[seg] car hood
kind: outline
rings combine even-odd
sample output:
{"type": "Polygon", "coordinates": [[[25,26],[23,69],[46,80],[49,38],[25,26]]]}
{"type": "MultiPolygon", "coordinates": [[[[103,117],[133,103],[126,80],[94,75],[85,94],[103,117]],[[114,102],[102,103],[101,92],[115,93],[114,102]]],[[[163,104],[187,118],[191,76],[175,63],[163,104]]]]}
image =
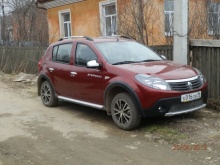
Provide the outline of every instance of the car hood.
{"type": "Polygon", "coordinates": [[[116,66],[124,70],[128,70],[134,73],[135,74],[145,74],[161,78],[165,80],[182,79],[190,78],[198,75],[198,74],[195,69],[187,65],[182,65],[175,63],[171,61],[157,61],[153,62],[137,63],[130,64],[118,65],[116,66]]]}

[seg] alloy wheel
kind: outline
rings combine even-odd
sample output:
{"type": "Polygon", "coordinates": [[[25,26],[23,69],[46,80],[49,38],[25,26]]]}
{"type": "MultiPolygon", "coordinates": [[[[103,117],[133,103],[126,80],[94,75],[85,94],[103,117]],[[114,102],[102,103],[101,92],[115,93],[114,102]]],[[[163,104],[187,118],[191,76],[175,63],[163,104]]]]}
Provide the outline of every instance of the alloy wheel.
{"type": "Polygon", "coordinates": [[[45,104],[49,104],[51,100],[51,90],[49,85],[45,84],[42,86],[42,89],[41,94],[42,100],[45,104]]]}
{"type": "Polygon", "coordinates": [[[127,102],[121,99],[119,99],[115,104],[114,108],[114,112],[113,114],[116,118],[118,122],[118,123],[123,124],[125,124],[129,122],[131,118],[130,107],[127,102]]]}

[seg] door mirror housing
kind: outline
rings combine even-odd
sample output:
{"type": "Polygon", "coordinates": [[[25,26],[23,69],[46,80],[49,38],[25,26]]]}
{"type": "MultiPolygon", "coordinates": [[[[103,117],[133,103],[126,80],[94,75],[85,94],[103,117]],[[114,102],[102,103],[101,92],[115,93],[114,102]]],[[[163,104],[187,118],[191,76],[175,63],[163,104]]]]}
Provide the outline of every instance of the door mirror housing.
{"type": "Polygon", "coordinates": [[[92,60],[87,62],[87,67],[90,68],[99,68],[101,65],[99,63],[98,64],[96,60],[92,60]]]}

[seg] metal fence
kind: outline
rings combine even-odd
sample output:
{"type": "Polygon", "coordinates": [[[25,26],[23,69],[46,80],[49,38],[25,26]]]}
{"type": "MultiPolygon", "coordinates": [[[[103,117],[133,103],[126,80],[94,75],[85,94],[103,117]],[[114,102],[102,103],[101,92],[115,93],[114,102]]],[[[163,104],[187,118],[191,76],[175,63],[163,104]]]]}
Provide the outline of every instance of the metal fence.
{"type": "Polygon", "coordinates": [[[36,74],[37,72],[37,65],[40,58],[45,50],[45,48],[36,48],[18,47],[0,47],[0,71],[2,71],[6,73],[16,73],[23,72],[32,74],[36,74]]]}
{"type": "Polygon", "coordinates": [[[197,68],[201,70],[205,76],[208,82],[209,88],[209,98],[218,98],[220,95],[220,40],[190,40],[190,44],[192,57],[192,66],[197,68]]]}

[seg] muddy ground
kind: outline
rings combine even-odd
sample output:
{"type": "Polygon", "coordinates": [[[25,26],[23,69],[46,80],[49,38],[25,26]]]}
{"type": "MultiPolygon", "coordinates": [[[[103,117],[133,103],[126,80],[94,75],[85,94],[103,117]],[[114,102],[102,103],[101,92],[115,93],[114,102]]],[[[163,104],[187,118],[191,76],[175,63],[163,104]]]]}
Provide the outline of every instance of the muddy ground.
{"type": "Polygon", "coordinates": [[[131,131],[124,131],[117,128],[114,124],[110,116],[107,116],[105,112],[65,102],[60,102],[59,106],[54,108],[48,108],[42,105],[40,98],[37,95],[36,83],[30,81],[22,82],[13,82],[16,76],[1,74],[0,75],[0,165],[52,165],[106,165],[120,165],[129,164],[144,165],[187,164],[199,164],[220,165],[220,116],[219,112],[209,109],[205,109],[192,113],[184,115],[166,118],[147,118],[142,121],[141,125],[138,129],[131,131]]]}

